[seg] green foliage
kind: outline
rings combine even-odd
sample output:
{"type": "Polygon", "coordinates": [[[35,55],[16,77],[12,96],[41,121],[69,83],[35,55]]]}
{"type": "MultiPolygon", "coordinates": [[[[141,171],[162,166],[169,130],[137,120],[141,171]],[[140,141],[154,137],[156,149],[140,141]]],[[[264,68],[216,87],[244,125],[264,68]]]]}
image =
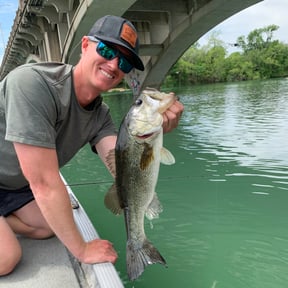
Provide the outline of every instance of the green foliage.
{"type": "Polygon", "coordinates": [[[208,44],[202,47],[197,43],[193,44],[182,56],[169,72],[164,83],[165,86],[178,86],[199,83],[210,83],[232,81],[254,80],[288,76],[288,45],[273,39],[273,33],[280,28],[274,24],[267,27],[256,29],[249,33],[247,37],[243,36],[238,37],[236,44],[241,51],[228,55],[224,42],[218,39],[218,32],[213,33],[208,41],[208,44]]]}
{"type": "Polygon", "coordinates": [[[240,36],[237,41],[238,46],[242,48],[244,52],[244,53],[248,53],[250,51],[260,50],[260,51],[268,47],[272,41],[273,36],[273,32],[279,29],[279,26],[275,25],[269,25],[269,26],[262,28],[253,30],[253,31],[248,34],[246,41],[244,36],[240,36]]]}

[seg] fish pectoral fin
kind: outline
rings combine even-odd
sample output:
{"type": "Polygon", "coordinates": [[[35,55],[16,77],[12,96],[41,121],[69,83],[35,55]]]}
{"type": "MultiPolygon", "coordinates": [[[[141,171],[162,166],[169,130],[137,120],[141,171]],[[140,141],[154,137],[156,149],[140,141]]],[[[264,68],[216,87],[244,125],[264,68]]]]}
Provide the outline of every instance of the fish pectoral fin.
{"type": "Polygon", "coordinates": [[[156,193],[155,192],[153,198],[148,207],[146,211],[145,212],[145,216],[150,220],[157,218],[159,218],[159,214],[163,211],[163,208],[160,202],[156,193]]]}
{"type": "Polygon", "coordinates": [[[115,182],[110,188],[106,194],[105,196],[104,203],[106,207],[107,208],[113,213],[116,215],[120,215],[122,213],[123,209],[121,208],[119,198],[117,192],[115,182]]]}
{"type": "Polygon", "coordinates": [[[175,159],[171,152],[165,148],[163,146],[161,149],[161,160],[160,160],[162,164],[169,165],[171,165],[175,163],[175,159]]]}

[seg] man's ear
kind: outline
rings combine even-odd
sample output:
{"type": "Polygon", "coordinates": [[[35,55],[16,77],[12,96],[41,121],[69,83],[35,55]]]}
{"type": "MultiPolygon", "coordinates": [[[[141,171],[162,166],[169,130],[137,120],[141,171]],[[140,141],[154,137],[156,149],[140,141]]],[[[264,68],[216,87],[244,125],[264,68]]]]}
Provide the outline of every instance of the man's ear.
{"type": "Polygon", "coordinates": [[[81,47],[82,53],[86,51],[89,45],[89,38],[87,36],[83,36],[82,39],[81,43],[81,47]]]}

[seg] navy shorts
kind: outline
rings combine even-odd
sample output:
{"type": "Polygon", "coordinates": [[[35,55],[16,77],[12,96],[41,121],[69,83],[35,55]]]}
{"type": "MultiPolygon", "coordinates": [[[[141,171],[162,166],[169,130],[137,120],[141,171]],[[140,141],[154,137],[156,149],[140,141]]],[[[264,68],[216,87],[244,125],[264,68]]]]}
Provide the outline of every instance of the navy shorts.
{"type": "Polygon", "coordinates": [[[4,216],[5,217],[24,206],[33,200],[34,200],[34,197],[32,192],[29,186],[25,186],[25,187],[15,190],[8,190],[0,188],[0,216],[4,216]]]}

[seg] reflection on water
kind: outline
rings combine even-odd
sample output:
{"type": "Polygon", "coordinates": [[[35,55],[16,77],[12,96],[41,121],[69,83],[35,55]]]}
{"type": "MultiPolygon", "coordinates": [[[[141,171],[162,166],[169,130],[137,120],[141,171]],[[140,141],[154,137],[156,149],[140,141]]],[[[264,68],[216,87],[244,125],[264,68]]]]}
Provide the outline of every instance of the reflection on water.
{"type": "MultiPolygon", "coordinates": [[[[95,224],[101,236],[113,242],[119,254],[119,259],[116,266],[126,287],[152,288],[156,287],[213,288],[244,288],[252,287],[283,288],[288,286],[288,231],[286,223],[288,218],[288,168],[288,146],[286,142],[288,127],[288,80],[274,80],[268,81],[192,87],[177,92],[186,107],[178,129],[164,136],[164,144],[175,156],[176,164],[172,166],[161,166],[157,191],[165,210],[158,219],[153,221],[151,226],[147,220],[145,229],[149,238],[161,252],[168,264],[167,270],[160,265],[149,266],[140,279],[132,283],[128,281],[125,268],[125,229],[122,217],[116,217],[104,208],[103,201],[104,195],[111,184],[111,178],[97,159],[92,158],[88,147],[84,148],[77,156],[62,172],[69,183],[91,183],[73,188],[95,224]]],[[[120,122],[132,99],[129,95],[120,96],[113,95],[104,100],[109,104],[116,123],[120,122]]]]}
{"type": "Polygon", "coordinates": [[[210,152],[219,156],[220,160],[224,160],[236,159],[240,165],[261,167],[274,166],[280,167],[288,164],[288,158],[283,156],[288,156],[288,145],[283,145],[284,135],[287,135],[288,129],[287,121],[288,119],[288,98],[287,85],[283,85],[283,81],[268,81],[248,84],[243,83],[239,84],[224,85],[215,86],[213,90],[213,96],[200,88],[199,93],[193,97],[193,103],[190,102],[191,94],[182,96],[181,99],[190,109],[184,115],[182,131],[186,138],[190,139],[196,137],[203,147],[205,152],[210,152]]]}

